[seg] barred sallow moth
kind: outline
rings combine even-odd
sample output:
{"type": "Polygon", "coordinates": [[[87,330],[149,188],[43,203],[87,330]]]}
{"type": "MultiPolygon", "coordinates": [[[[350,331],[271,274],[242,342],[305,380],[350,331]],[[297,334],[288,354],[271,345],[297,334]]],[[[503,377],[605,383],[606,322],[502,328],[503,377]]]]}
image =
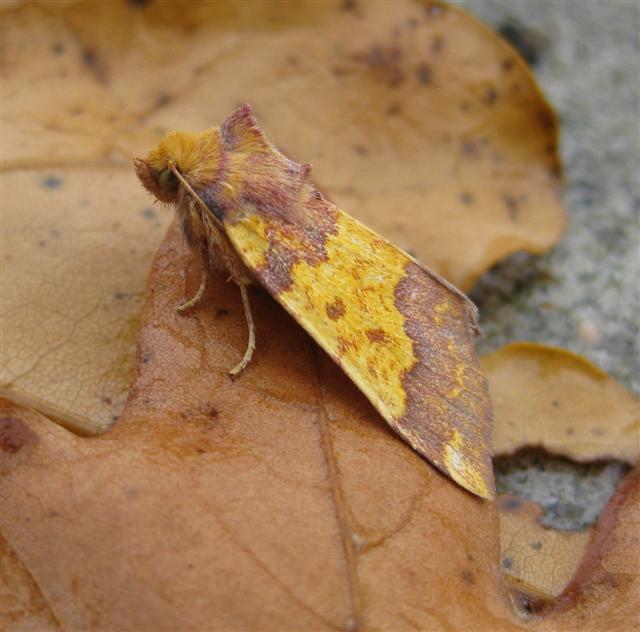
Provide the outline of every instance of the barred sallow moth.
{"type": "Polygon", "coordinates": [[[491,459],[491,410],[485,380],[480,372],[472,343],[476,328],[476,308],[459,290],[327,200],[310,182],[310,166],[297,164],[278,151],[258,127],[250,106],[244,105],[217,127],[199,133],[169,132],[146,158],[134,161],[141,183],[160,201],[174,206],[188,244],[203,255],[204,271],[198,292],[177,309],[184,311],[196,305],[202,297],[209,273],[221,269],[239,286],[249,329],[249,340],[244,357],[229,373],[235,377],[248,366],[255,348],[255,333],[247,287],[259,282],[331,356],[391,426],[412,448],[466,489],[487,499],[495,495],[491,459]]]}

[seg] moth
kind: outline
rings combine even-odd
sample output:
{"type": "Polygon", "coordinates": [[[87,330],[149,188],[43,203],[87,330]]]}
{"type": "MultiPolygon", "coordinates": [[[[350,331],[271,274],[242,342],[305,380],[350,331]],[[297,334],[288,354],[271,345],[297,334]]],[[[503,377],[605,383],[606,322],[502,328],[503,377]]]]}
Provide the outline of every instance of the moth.
{"type": "Polygon", "coordinates": [[[461,486],[483,498],[493,498],[494,486],[491,460],[491,410],[485,380],[479,369],[472,340],[477,331],[477,309],[461,291],[328,201],[310,182],[311,165],[295,163],[278,150],[263,134],[248,104],[231,114],[220,126],[198,133],[170,131],[144,159],[135,159],[136,172],[143,186],[160,201],[174,206],[187,242],[205,261],[200,286],[195,295],[176,308],[183,313],[201,301],[210,273],[223,270],[239,287],[248,327],[248,343],[243,357],[229,373],[235,378],[249,365],[255,348],[255,330],[248,289],[254,282],[263,286],[323,348],[369,400],[390,426],[415,450],[461,486]]]}

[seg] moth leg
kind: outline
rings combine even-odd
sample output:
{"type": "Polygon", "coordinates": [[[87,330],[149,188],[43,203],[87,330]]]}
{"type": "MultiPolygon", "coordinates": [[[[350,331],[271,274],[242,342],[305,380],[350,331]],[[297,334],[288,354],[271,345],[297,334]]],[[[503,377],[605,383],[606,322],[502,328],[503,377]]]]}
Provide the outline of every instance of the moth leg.
{"type": "Polygon", "coordinates": [[[247,366],[250,362],[255,348],[255,327],[251,311],[247,287],[244,283],[239,285],[249,334],[247,347],[244,356],[238,365],[231,370],[229,374],[232,379],[238,376],[247,366]]]}
{"type": "Polygon", "coordinates": [[[208,278],[208,272],[207,267],[203,268],[200,285],[197,291],[193,297],[185,302],[181,304],[176,307],[176,311],[183,312],[191,308],[197,304],[201,299],[205,290],[207,284],[208,278]]]}

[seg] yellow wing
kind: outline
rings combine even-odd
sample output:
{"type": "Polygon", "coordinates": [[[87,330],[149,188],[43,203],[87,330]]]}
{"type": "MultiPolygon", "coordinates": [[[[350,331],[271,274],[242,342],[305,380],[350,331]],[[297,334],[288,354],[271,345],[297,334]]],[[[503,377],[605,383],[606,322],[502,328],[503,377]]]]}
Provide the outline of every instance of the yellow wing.
{"type": "Polygon", "coordinates": [[[226,217],[224,227],[231,242],[251,272],[347,374],[397,433],[422,455],[464,487],[482,497],[492,498],[494,491],[490,446],[491,416],[486,384],[478,368],[472,341],[476,310],[462,294],[404,253],[314,192],[313,198],[305,202],[302,218],[293,219],[249,204],[226,217]]]}

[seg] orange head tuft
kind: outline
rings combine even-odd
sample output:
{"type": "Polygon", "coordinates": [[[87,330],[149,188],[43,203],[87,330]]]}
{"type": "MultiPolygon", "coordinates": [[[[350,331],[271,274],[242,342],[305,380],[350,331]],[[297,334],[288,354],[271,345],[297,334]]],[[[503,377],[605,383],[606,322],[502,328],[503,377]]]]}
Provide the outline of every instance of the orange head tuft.
{"type": "Polygon", "coordinates": [[[223,146],[219,128],[212,128],[201,133],[179,132],[168,132],[155,148],[151,150],[145,159],[135,159],[134,162],[137,175],[144,187],[159,200],[166,203],[176,203],[179,189],[179,181],[169,168],[172,163],[195,190],[214,184],[220,176],[223,152],[223,146]]]}

